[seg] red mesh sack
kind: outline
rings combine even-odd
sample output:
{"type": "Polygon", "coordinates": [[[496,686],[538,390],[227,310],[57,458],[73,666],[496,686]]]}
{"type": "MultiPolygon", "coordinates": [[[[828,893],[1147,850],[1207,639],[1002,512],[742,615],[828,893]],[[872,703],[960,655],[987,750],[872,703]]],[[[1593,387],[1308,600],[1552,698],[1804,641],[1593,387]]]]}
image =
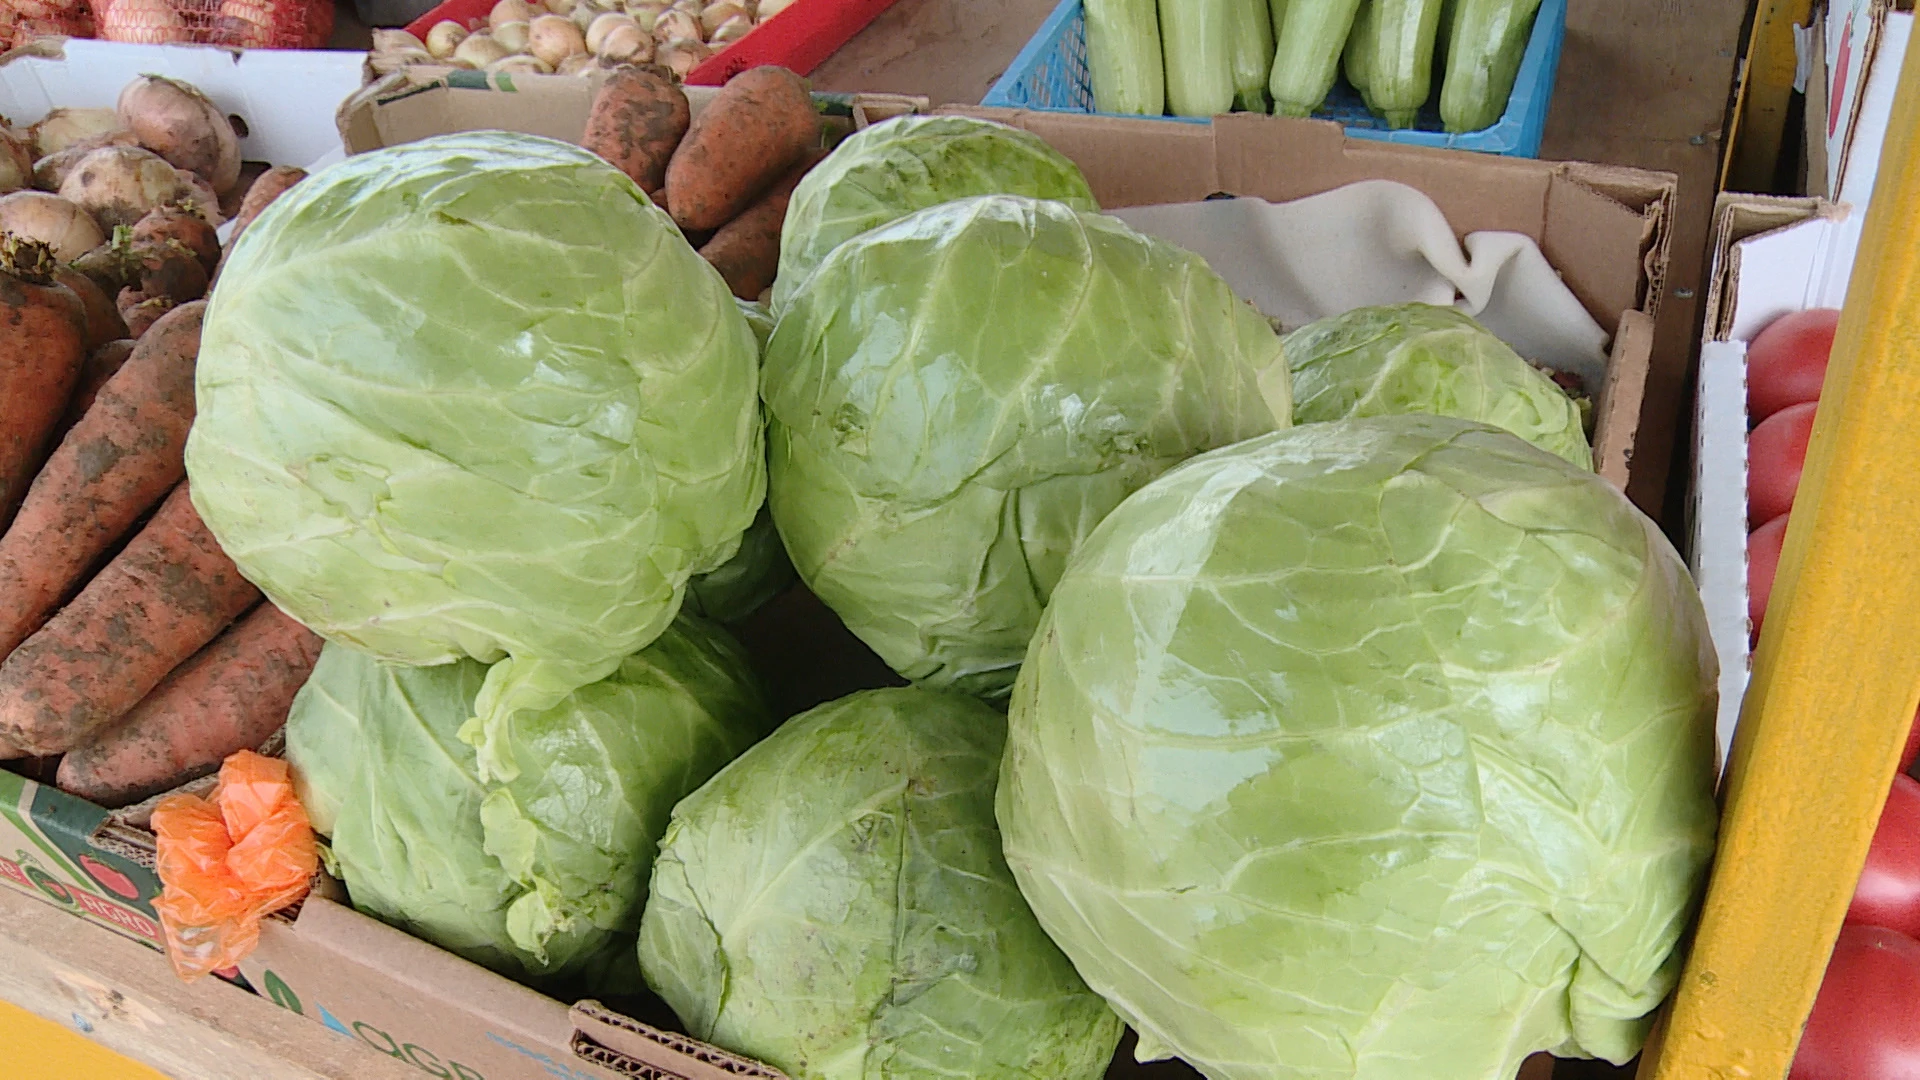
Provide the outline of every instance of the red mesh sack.
{"type": "Polygon", "coordinates": [[[154,44],[165,43],[211,44],[230,47],[309,49],[324,47],[331,34],[334,11],[332,0],[90,0],[100,37],[113,41],[154,44]]]}
{"type": "Polygon", "coordinates": [[[93,11],[84,0],[0,0],[0,47],[11,48],[36,37],[49,36],[93,37],[96,29],[93,11]]]}
{"type": "Polygon", "coordinates": [[[161,800],[150,820],[157,839],[157,870],[164,889],[155,906],[167,939],[169,959],[182,979],[191,982],[211,972],[234,966],[256,946],[261,918],[304,897],[318,865],[317,845],[306,813],[294,793],[287,763],[243,750],[229,757],[221,769],[218,785],[208,800],[184,794],[161,800]]]}

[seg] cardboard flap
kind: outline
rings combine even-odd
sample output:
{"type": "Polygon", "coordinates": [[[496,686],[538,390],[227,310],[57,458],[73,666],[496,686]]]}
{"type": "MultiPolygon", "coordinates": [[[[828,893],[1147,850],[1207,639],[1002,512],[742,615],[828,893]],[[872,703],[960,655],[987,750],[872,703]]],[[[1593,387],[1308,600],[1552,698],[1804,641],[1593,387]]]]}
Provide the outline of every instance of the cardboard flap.
{"type": "Polygon", "coordinates": [[[746,1077],[762,1080],[787,1080],[786,1075],[773,1068],[669,1032],[662,1031],[608,1009],[595,1000],[577,1002],[569,1012],[576,1029],[572,1047],[578,1055],[607,1069],[646,1080],[737,1080],[746,1077]]]}
{"type": "Polygon", "coordinates": [[[1621,313],[1637,309],[1657,315],[1658,289],[1648,279],[1648,265],[1666,265],[1665,201],[1655,198],[1639,209],[1631,208],[1586,182],[1583,178],[1564,171],[1556,173],[1548,184],[1539,239],[1542,250],[1556,267],[1578,267],[1584,270],[1562,273],[1568,285],[1609,332],[1614,331],[1621,313]]]}
{"type": "Polygon", "coordinates": [[[1609,359],[1605,384],[1595,403],[1595,428],[1594,463],[1596,472],[1622,490],[1627,488],[1654,340],[1656,322],[1652,316],[1638,310],[1627,310],[1620,316],[1609,359]]]}

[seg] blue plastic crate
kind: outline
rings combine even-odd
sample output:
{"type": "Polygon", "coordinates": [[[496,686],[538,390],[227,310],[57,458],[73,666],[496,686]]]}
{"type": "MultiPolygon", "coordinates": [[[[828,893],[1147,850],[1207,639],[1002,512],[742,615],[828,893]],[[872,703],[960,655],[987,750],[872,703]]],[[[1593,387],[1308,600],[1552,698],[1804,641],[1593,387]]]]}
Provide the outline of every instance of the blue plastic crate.
{"type": "MultiPolygon", "coordinates": [[[[1357,92],[1340,79],[1316,118],[1341,122],[1351,136],[1403,144],[1456,149],[1527,158],[1537,157],[1543,138],[1566,27],[1567,0],[1542,0],[1515,85],[1502,118],[1492,127],[1473,133],[1451,134],[1444,131],[1438,113],[1439,80],[1427,107],[1422,111],[1414,129],[1391,131],[1365,107],[1357,92]]],[[[982,105],[1054,112],[1095,114],[1086,48],[1083,0],[1063,0],[982,101],[982,105]]],[[[1210,120],[1168,117],[1169,121],[1206,123],[1210,120]]]]}

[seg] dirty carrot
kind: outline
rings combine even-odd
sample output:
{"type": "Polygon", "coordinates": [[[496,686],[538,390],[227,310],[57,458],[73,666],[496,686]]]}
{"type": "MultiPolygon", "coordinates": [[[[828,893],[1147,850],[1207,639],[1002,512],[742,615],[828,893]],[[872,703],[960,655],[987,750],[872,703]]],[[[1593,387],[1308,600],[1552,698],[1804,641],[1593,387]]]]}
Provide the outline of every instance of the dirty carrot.
{"type": "Polygon", "coordinates": [[[57,787],[110,808],[125,806],[217,771],[228,755],[243,749],[256,749],[284,724],[294,696],[307,680],[319,656],[323,640],[268,602],[257,606],[169,676],[121,720],[69,751],[58,768],[57,787]]]}
{"type": "Polygon", "coordinates": [[[123,366],[102,386],[92,407],[66,435],[34,479],[10,528],[0,539],[0,659],[5,657],[81,584],[88,570],[184,477],[184,443],[194,416],[194,373],[204,301],[173,310],[139,342],[123,366]]]}
{"type": "Polygon", "coordinates": [[[683,91],[658,68],[625,68],[613,73],[595,94],[581,145],[623,171],[651,197],[657,195],[665,185],[668,164],[691,123],[689,103],[683,91]]]}
{"type": "Polygon", "coordinates": [[[674,220],[686,231],[714,230],[728,223],[797,164],[809,150],[819,145],[822,127],[805,80],[785,69],[769,66],[752,69],[731,80],[693,122],[668,166],[666,185],[667,206],[674,220]]]}
{"type": "Polygon", "coordinates": [[[23,499],[47,443],[66,410],[86,356],[86,317],[82,301],[70,290],[52,280],[52,250],[33,241],[12,241],[0,259],[0,526],[23,499]]]}
{"type": "Polygon", "coordinates": [[[825,152],[816,150],[811,152],[778,183],[743,213],[717,231],[711,240],[700,249],[700,254],[719,271],[736,297],[749,301],[755,300],[772,285],[778,267],[782,230],[789,202],[799,182],[825,152]]]}
{"type": "Polygon", "coordinates": [[[171,672],[203,648],[261,596],[219,547],[190,502],[189,483],[182,481],[147,524],[70,603],[0,663],[0,738],[36,755],[62,753],[128,713],[171,672]]]}

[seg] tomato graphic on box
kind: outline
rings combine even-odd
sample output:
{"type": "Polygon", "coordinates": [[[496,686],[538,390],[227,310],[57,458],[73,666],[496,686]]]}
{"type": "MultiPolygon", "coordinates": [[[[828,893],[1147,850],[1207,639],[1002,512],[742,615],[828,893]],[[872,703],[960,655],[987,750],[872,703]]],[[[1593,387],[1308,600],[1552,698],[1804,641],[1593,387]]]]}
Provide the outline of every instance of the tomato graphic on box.
{"type": "Polygon", "coordinates": [[[112,894],[130,900],[138,900],[141,892],[128,875],[88,855],[83,854],[78,857],[77,861],[80,867],[95,881],[112,894]]]}

